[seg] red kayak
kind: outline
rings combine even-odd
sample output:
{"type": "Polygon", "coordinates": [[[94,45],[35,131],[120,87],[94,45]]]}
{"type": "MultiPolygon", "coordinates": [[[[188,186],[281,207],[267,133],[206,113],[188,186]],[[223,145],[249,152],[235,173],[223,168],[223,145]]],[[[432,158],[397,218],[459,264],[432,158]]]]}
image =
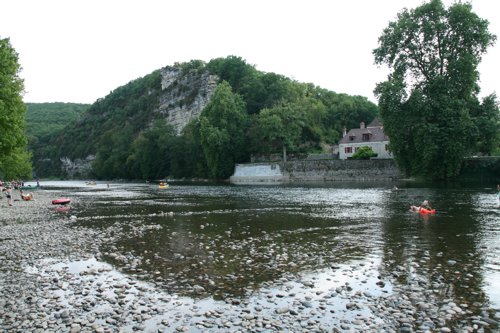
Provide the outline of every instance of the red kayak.
{"type": "Polygon", "coordinates": [[[429,210],[429,209],[422,208],[418,206],[410,206],[410,211],[415,212],[419,212],[419,213],[424,215],[431,214],[435,214],[436,212],[436,210],[434,209],[429,210]]]}
{"type": "Polygon", "coordinates": [[[419,213],[422,214],[426,215],[427,214],[435,214],[436,212],[436,210],[435,209],[429,210],[424,208],[420,208],[419,213]]]}
{"type": "Polygon", "coordinates": [[[67,204],[71,202],[71,199],[67,198],[62,198],[58,199],[52,200],[52,204],[57,205],[63,205],[67,204]]]}

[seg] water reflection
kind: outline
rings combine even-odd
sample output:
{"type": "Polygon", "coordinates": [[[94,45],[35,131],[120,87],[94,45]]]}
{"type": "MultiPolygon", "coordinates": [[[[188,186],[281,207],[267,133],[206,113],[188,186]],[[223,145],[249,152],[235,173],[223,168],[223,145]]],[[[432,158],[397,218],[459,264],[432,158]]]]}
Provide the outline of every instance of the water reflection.
{"type": "Polygon", "coordinates": [[[390,191],[393,184],[336,184],[317,186],[285,186],[257,187],[172,185],[168,190],[159,191],[156,186],[141,184],[112,184],[111,188],[75,188],[73,193],[81,198],[75,212],[84,225],[102,229],[109,233],[111,240],[103,251],[108,261],[125,272],[139,277],[177,294],[199,297],[247,297],[266,284],[290,276],[316,272],[356,260],[371,264],[374,276],[393,277],[402,284],[432,285],[435,301],[450,299],[473,308],[489,302],[496,307],[500,307],[499,286],[493,282],[499,278],[499,213],[493,189],[478,186],[433,186],[410,183],[397,184],[401,191],[390,191]],[[409,205],[421,203],[426,198],[439,212],[433,216],[423,216],[408,212],[409,205]]]}

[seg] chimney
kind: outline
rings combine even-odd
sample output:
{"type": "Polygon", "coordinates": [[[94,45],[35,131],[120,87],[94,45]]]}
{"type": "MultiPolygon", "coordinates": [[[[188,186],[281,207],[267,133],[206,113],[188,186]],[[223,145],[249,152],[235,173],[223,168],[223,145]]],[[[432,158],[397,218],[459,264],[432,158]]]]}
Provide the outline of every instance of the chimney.
{"type": "Polygon", "coordinates": [[[347,131],[346,126],[345,128],[344,126],[343,137],[345,137],[347,133],[347,131]]]}
{"type": "Polygon", "coordinates": [[[363,122],[360,123],[360,128],[363,129],[365,128],[365,123],[363,122]]]}

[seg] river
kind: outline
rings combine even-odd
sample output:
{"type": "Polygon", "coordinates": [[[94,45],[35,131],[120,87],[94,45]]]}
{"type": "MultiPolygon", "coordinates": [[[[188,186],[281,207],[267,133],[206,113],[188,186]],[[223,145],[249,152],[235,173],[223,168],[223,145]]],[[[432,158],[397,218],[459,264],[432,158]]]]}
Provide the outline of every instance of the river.
{"type": "Polygon", "coordinates": [[[93,187],[83,182],[42,182],[47,191],[58,191],[77,200],[70,213],[78,217],[77,226],[99,229],[116,226],[116,237],[102,249],[106,261],[122,272],[156,285],[167,292],[195,299],[248,299],[291,275],[302,279],[313,278],[317,290],[327,291],[334,283],[361,287],[373,295],[389,293],[403,285],[420,281],[432,286],[436,299],[466,306],[472,314],[478,314],[486,306],[500,310],[500,208],[494,184],[461,183],[443,184],[424,184],[413,182],[400,182],[398,191],[390,190],[395,183],[340,183],[268,186],[243,186],[204,184],[198,185],[172,183],[168,189],[159,189],[156,184],[99,182],[93,187]],[[435,215],[422,215],[408,211],[409,205],[421,203],[426,198],[437,211],[435,215]],[[135,264],[119,260],[112,254],[117,252],[138,260],[135,264]],[[348,266],[358,268],[347,274],[333,274],[348,266]],[[376,283],[382,279],[387,281],[382,288],[376,283]]]}

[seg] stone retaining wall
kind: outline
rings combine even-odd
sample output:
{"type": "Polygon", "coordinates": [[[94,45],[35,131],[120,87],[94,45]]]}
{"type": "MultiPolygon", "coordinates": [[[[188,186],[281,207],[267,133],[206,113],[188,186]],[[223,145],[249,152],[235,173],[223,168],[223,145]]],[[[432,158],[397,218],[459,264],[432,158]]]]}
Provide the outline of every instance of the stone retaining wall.
{"type": "Polygon", "coordinates": [[[267,183],[274,183],[287,182],[288,178],[282,171],[280,163],[253,163],[249,164],[236,164],[234,174],[230,178],[230,182],[238,184],[267,183]]]}
{"type": "Polygon", "coordinates": [[[392,180],[401,178],[401,174],[395,163],[392,159],[382,160],[383,159],[371,160],[345,160],[331,159],[329,160],[312,160],[290,161],[283,166],[283,163],[263,163],[241,164],[236,165],[234,174],[230,179],[231,182],[237,184],[260,183],[299,182],[316,181],[367,181],[392,180]]]}
{"type": "Polygon", "coordinates": [[[294,161],[286,164],[285,171],[289,176],[290,182],[297,181],[361,181],[384,180],[391,180],[401,178],[400,172],[395,163],[392,159],[356,160],[332,160],[314,160],[294,161]]]}

